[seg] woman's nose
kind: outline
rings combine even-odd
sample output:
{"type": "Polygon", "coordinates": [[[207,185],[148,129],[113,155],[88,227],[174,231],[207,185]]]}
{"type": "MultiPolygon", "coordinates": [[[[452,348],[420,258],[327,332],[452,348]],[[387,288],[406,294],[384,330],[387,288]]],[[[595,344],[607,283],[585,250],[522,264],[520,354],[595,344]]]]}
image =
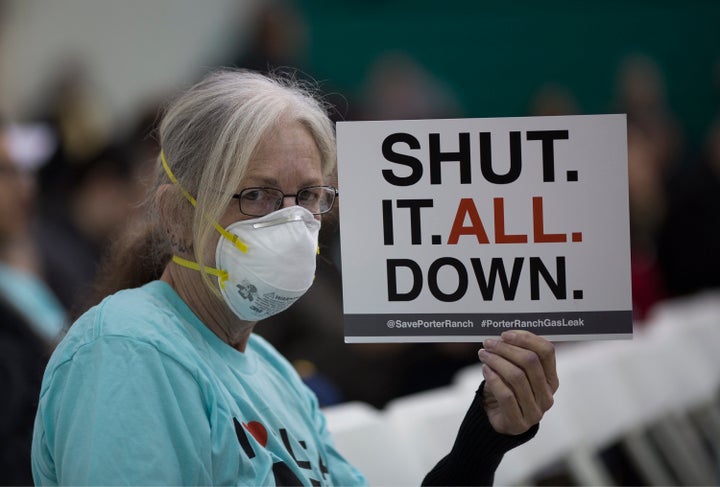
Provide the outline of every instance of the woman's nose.
{"type": "Polygon", "coordinates": [[[282,208],[284,208],[293,206],[297,205],[296,195],[284,195],[282,201],[281,209],[282,208]]]}

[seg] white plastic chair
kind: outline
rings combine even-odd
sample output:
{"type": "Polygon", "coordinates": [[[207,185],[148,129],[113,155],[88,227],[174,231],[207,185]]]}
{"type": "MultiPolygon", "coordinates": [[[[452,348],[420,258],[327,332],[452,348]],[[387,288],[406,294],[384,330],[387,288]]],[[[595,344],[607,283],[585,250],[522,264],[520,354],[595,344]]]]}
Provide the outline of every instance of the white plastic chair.
{"type": "Polygon", "coordinates": [[[717,480],[718,460],[720,456],[720,405],[717,400],[720,389],[720,295],[716,293],[707,293],[697,296],[669,301],[658,308],[643,332],[644,338],[661,349],[657,357],[664,353],[663,360],[657,360],[666,377],[666,387],[673,399],[673,413],[669,416],[656,434],[666,439],[662,443],[682,444],[682,453],[672,457],[682,471],[683,478],[696,483],[717,480]],[[708,442],[713,448],[709,453],[702,442],[708,442]],[[681,438],[670,441],[673,436],[681,438]]]}
{"type": "MultiPolygon", "coordinates": [[[[633,352],[634,342],[622,340],[562,344],[557,347],[557,367],[561,385],[555,395],[554,405],[544,416],[538,433],[533,440],[507,453],[497,471],[495,481],[497,485],[527,485],[549,467],[563,461],[578,485],[613,485],[614,479],[598,455],[601,450],[616,442],[624,442],[633,461],[656,484],[668,484],[671,480],[670,475],[663,467],[651,448],[646,438],[639,434],[645,422],[643,409],[638,406],[627,389],[628,385],[620,376],[622,372],[614,364],[622,361],[620,357],[633,352]]],[[[476,385],[482,376],[478,366],[460,372],[456,378],[458,385],[467,389],[476,385]]]]}
{"type": "Polygon", "coordinates": [[[701,377],[708,368],[708,363],[704,356],[692,347],[691,342],[683,339],[683,335],[673,336],[666,333],[640,334],[635,341],[632,353],[624,355],[614,364],[622,373],[621,377],[625,382],[631,398],[646,417],[646,426],[675,473],[684,485],[706,485],[714,481],[713,464],[703,447],[701,439],[685,414],[694,406],[709,398],[711,390],[701,377]]]}
{"type": "Polygon", "coordinates": [[[426,472],[421,466],[414,449],[401,435],[397,434],[382,412],[363,402],[348,402],[323,409],[328,428],[338,451],[365,475],[370,485],[377,486],[392,486],[419,485],[426,472]]]}
{"type": "Polygon", "coordinates": [[[435,466],[437,462],[449,453],[456,437],[461,423],[472,401],[474,394],[458,394],[458,389],[451,387],[442,387],[398,398],[388,403],[384,410],[385,416],[395,429],[416,451],[423,471],[427,472],[435,466]]]}

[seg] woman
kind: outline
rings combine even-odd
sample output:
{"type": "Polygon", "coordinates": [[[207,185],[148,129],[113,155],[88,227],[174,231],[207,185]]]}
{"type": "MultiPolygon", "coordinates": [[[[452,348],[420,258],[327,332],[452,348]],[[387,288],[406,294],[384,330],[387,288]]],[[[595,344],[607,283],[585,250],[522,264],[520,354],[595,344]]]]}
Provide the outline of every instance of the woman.
{"type": "MultiPolygon", "coordinates": [[[[292,83],[242,71],[214,72],[174,102],[159,127],[161,172],[154,192],[153,254],[129,244],[130,253],[116,255],[124,270],[139,270],[118,280],[133,288],[115,293],[79,318],[54,354],[45,374],[33,444],[33,467],[36,484],[107,484],[360,485],[366,480],[335,451],[316,400],[291,367],[269,344],[251,332],[257,322],[290,306],[312,284],[321,216],[332,208],[337,191],[327,185],[335,164],[334,130],[320,102],[292,83]]],[[[486,381],[469,412],[452,452],[427,476],[426,483],[455,484],[490,481],[503,452],[531,437],[557,386],[553,347],[545,340],[528,333],[517,332],[485,343],[486,381]]],[[[151,241],[140,234],[136,241],[151,241]]]]}

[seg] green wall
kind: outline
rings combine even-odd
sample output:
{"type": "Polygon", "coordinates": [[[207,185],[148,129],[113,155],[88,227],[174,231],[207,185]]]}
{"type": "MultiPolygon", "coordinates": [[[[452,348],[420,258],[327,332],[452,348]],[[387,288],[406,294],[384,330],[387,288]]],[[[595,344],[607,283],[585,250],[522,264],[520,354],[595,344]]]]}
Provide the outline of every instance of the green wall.
{"type": "Polygon", "coordinates": [[[583,113],[603,113],[615,111],[612,103],[615,77],[619,61],[629,52],[642,52],[653,57],[664,71],[669,100],[692,142],[699,141],[711,119],[718,113],[720,67],[720,1],[616,1],[594,2],[572,1],[502,1],[358,0],[301,0],[299,4],[310,26],[311,43],[308,61],[312,74],[339,91],[353,96],[358,90],[372,61],[386,49],[400,49],[406,51],[450,85],[462,103],[465,116],[525,116],[531,94],[542,85],[550,81],[565,86],[575,95],[583,113]]]}

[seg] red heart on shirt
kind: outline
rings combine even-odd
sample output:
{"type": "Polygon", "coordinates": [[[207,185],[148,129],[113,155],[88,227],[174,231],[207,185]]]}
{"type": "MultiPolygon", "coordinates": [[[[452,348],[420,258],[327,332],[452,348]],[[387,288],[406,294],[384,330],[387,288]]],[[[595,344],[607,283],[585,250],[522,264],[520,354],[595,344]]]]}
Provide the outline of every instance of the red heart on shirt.
{"type": "Polygon", "coordinates": [[[268,438],[268,434],[266,429],[262,423],[256,421],[252,421],[248,423],[243,423],[243,425],[248,432],[264,447],[266,446],[268,438]]]}

